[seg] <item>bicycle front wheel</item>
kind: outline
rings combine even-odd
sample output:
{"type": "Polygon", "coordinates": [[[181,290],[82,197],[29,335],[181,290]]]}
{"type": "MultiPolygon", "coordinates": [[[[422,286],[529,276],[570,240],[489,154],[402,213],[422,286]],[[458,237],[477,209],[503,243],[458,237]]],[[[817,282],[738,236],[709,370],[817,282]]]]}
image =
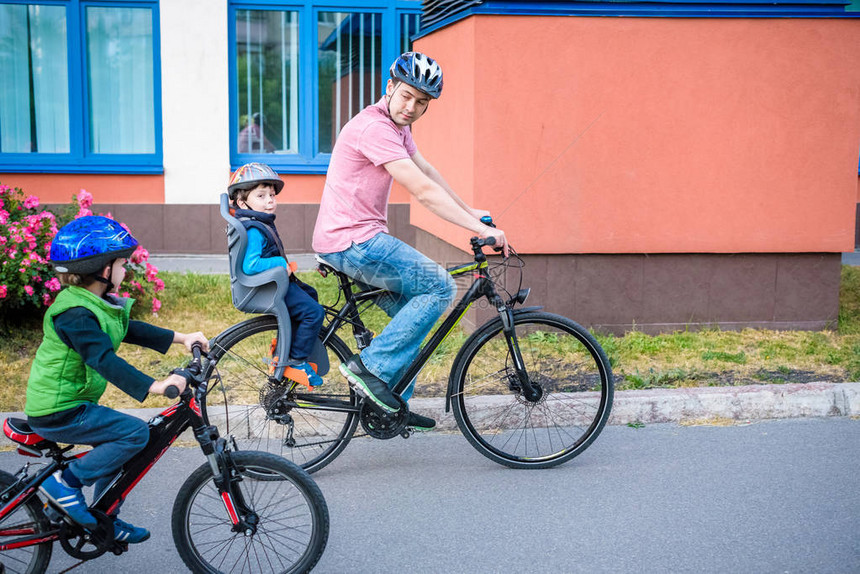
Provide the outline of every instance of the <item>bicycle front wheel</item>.
{"type": "MultiPolygon", "coordinates": [[[[16,540],[45,533],[50,529],[50,524],[42,509],[42,505],[37,497],[33,496],[0,520],[0,544],[13,546],[16,540]]],[[[46,542],[41,544],[13,548],[0,552],[0,564],[5,565],[5,573],[40,574],[45,572],[49,564],[52,552],[52,542],[46,542]]],[[[0,471],[0,503],[5,504],[19,495],[20,491],[11,488],[16,482],[15,477],[8,473],[0,471]]]]}
{"type": "Polygon", "coordinates": [[[358,399],[338,371],[337,365],[349,358],[351,352],[343,341],[333,334],[326,344],[331,369],[324,379],[324,384],[311,390],[301,385],[293,385],[290,381],[274,382],[267,377],[277,339],[277,324],[275,316],[265,315],[237,324],[213,339],[207,378],[220,375],[221,386],[213,384],[201,408],[205,422],[217,426],[222,437],[232,436],[238,450],[252,450],[270,452],[297,464],[309,472],[315,472],[330,463],[347,445],[357,426],[358,399]]]}
{"type": "Polygon", "coordinates": [[[514,468],[546,468],[566,462],[581,453],[595,440],[609,417],[613,394],[613,382],[610,363],[601,347],[587,330],[569,319],[545,312],[515,312],[514,321],[519,348],[531,385],[539,392],[536,399],[529,400],[525,397],[499,318],[487,323],[472,335],[456,357],[452,369],[453,394],[452,401],[455,418],[462,433],[477,450],[495,462],[514,468]]]}
{"type": "Polygon", "coordinates": [[[257,574],[280,573],[302,573],[310,571],[320,558],[326,546],[329,530],[329,517],[326,503],[320,490],[308,474],[296,465],[269,453],[244,451],[229,453],[241,480],[238,485],[249,512],[240,517],[253,525],[254,533],[236,532],[215,482],[211,466],[207,463],[198,468],[186,481],[178,493],[172,514],[172,527],[175,545],[186,566],[193,572],[210,574],[221,572],[257,574]]]}

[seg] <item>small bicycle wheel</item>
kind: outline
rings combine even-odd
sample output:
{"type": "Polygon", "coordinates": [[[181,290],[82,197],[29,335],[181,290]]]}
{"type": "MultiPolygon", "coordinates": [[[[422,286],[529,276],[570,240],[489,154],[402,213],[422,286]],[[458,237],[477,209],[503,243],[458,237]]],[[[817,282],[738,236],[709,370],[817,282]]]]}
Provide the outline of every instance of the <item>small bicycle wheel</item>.
{"type": "MultiPolygon", "coordinates": [[[[50,528],[50,523],[43,511],[42,505],[38,497],[33,496],[0,520],[0,544],[8,545],[19,539],[47,532],[50,528]]],[[[52,553],[52,541],[36,545],[14,548],[0,552],[0,564],[5,565],[5,573],[40,574],[46,572],[52,553]]],[[[0,471],[0,504],[5,504],[21,493],[12,488],[16,481],[15,477],[8,473],[0,471]]]]}
{"type": "Polygon", "coordinates": [[[172,516],[173,537],[178,553],[192,572],[209,574],[221,572],[257,574],[280,573],[302,573],[310,571],[320,558],[326,546],[329,530],[329,517],[326,502],[318,487],[308,474],[296,465],[269,453],[248,451],[230,453],[235,471],[241,478],[238,486],[251,515],[242,514],[239,518],[253,524],[254,533],[236,532],[215,483],[211,465],[207,462],[191,474],[177,494],[172,516]]]}
{"type": "Polygon", "coordinates": [[[207,376],[220,375],[221,386],[213,382],[202,408],[204,421],[217,426],[222,437],[232,435],[238,450],[255,450],[273,453],[297,464],[309,472],[315,472],[330,463],[346,446],[355,431],[358,421],[358,399],[336,367],[352,354],[343,341],[333,334],[326,344],[331,369],[324,377],[324,384],[311,390],[304,386],[286,381],[277,383],[268,379],[268,369],[272,359],[272,349],[277,338],[277,323],[274,316],[266,315],[237,324],[213,339],[207,376]]]}
{"type": "Polygon", "coordinates": [[[499,318],[485,324],[469,338],[455,359],[452,369],[453,392],[452,399],[454,415],[461,431],[477,450],[495,462],[514,468],[544,468],[563,463],[584,451],[600,433],[609,416],[613,394],[613,382],[610,364],[604,352],[591,334],[572,320],[553,314],[533,311],[516,313],[514,321],[518,344],[531,383],[539,395],[529,401],[524,395],[499,318]]]}

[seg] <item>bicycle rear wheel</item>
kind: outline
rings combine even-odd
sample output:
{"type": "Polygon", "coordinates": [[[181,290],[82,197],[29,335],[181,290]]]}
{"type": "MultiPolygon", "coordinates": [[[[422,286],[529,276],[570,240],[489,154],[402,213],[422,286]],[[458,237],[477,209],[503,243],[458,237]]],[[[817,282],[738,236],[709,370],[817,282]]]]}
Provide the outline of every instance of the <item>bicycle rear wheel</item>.
{"type": "Polygon", "coordinates": [[[357,409],[358,399],[338,371],[337,365],[346,360],[352,353],[341,339],[332,334],[326,345],[331,367],[323,385],[312,389],[287,382],[274,383],[267,376],[274,341],[277,337],[277,323],[274,316],[264,315],[235,325],[212,340],[211,360],[207,368],[207,379],[216,373],[221,377],[221,386],[213,384],[201,408],[205,422],[218,426],[220,436],[233,435],[237,449],[269,452],[283,457],[310,472],[315,472],[330,463],[346,447],[358,423],[357,409]]]}
{"type": "Polygon", "coordinates": [[[239,484],[244,501],[256,518],[254,534],[235,532],[218,489],[209,463],[204,464],[191,474],[179,491],[173,508],[172,525],[174,541],[181,558],[192,572],[209,574],[219,572],[258,574],[279,573],[302,573],[310,571],[320,558],[326,546],[329,530],[329,517],[326,502],[316,483],[296,465],[269,453],[244,451],[229,453],[241,480],[239,484]]]}
{"type": "Polygon", "coordinates": [[[539,390],[539,398],[532,402],[525,398],[510,355],[500,318],[485,324],[469,338],[454,361],[451,378],[453,385],[452,401],[454,414],[460,430],[477,450],[495,462],[514,468],[544,468],[558,465],[579,455],[595,440],[609,417],[613,394],[613,382],[610,364],[604,352],[591,334],[575,322],[554,314],[532,311],[515,313],[514,321],[519,347],[531,384],[539,390]]]}
{"type": "MultiPolygon", "coordinates": [[[[35,495],[0,520],[0,544],[13,545],[15,540],[44,533],[50,529],[50,524],[42,509],[41,501],[35,495]]],[[[46,542],[41,544],[10,549],[0,552],[0,564],[4,564],[6,573],[41,574],[45,572],[49,564],[52,552],[52,542],[46,542]]],[[[5,504],[21,493],[10,488],[17,482],[13,475],[0,471],[0,504],[5,504]]]]}

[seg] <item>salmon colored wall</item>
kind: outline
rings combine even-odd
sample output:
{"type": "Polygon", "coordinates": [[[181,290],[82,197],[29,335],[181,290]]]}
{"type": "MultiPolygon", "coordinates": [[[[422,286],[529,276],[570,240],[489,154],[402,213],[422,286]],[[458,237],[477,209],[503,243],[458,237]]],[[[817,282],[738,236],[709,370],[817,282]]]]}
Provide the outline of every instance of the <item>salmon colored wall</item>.
{"type": "MultiPolygon", "coordinates": [[[[515,248],[531,253],[812,252],[853,251],[860,113],[860,21],[815,19],[699,19],[473,16],[418,40],[415,47],[439,60],[445,72],[445,93],[416,125],[416,140],[424,156],[476,207],[491,209],[515,248]]],[[[412,223],[461,247],[467,234],[439,225],[436,217],[413,205],[412,223]]]]}
{"type": "Polygon", "coordinates": [[[160,175],[119,175],[73,174],[0,174],[0,183],[14,187],[20,187],[26,194],[39,196],[41,203],[63,204],[71,201],[73,195],[84,189],[92,195],[97,203],[118,203],[159,204],[164,202],[164,177],[160,175]]]}
{"type": "MultiPolygon", "coordinates": [[[[164,177],[160,175],[107,175],[85,174],[0,174],[0,183],[14,187],[21,187],[28,195],[37,195],[42,203],[62,204],[71,201],[72,195],[83,189],[91,193],[97,203],[108,204],[164,204],[164,177]]],[[[284,203],[319,203],[324,185],[325,175],[282,175],[285,182],[285,193],[279,194],[279,202],[284,203]]],[[[391,196],[391,203],[408,203],[410,194],[403,188],[395,183],[391,196]]],[[[213,194],[211,203],[217,203],[220,191],[213,194]]],[[[225,191],[231,173],[227,173],[223,191],[225,191]]]]}

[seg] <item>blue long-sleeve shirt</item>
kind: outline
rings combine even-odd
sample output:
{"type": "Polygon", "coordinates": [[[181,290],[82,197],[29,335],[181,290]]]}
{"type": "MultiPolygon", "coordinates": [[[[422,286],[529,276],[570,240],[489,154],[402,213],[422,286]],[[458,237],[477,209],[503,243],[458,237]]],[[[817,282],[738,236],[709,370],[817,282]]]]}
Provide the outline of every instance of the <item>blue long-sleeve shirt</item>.
{"type": "Polygon", "coordinates": [[[247,231],[248,244],[242,265],[242,269],[245,274],[250,275],[257,274],[272,268],[281,267],[288,268],[287,262],[285,258],[279,256],[269,257],[262,257],[262,252],[265,242],[265,238],[262,232],[254,228],[249,228],[247,231]]]}

